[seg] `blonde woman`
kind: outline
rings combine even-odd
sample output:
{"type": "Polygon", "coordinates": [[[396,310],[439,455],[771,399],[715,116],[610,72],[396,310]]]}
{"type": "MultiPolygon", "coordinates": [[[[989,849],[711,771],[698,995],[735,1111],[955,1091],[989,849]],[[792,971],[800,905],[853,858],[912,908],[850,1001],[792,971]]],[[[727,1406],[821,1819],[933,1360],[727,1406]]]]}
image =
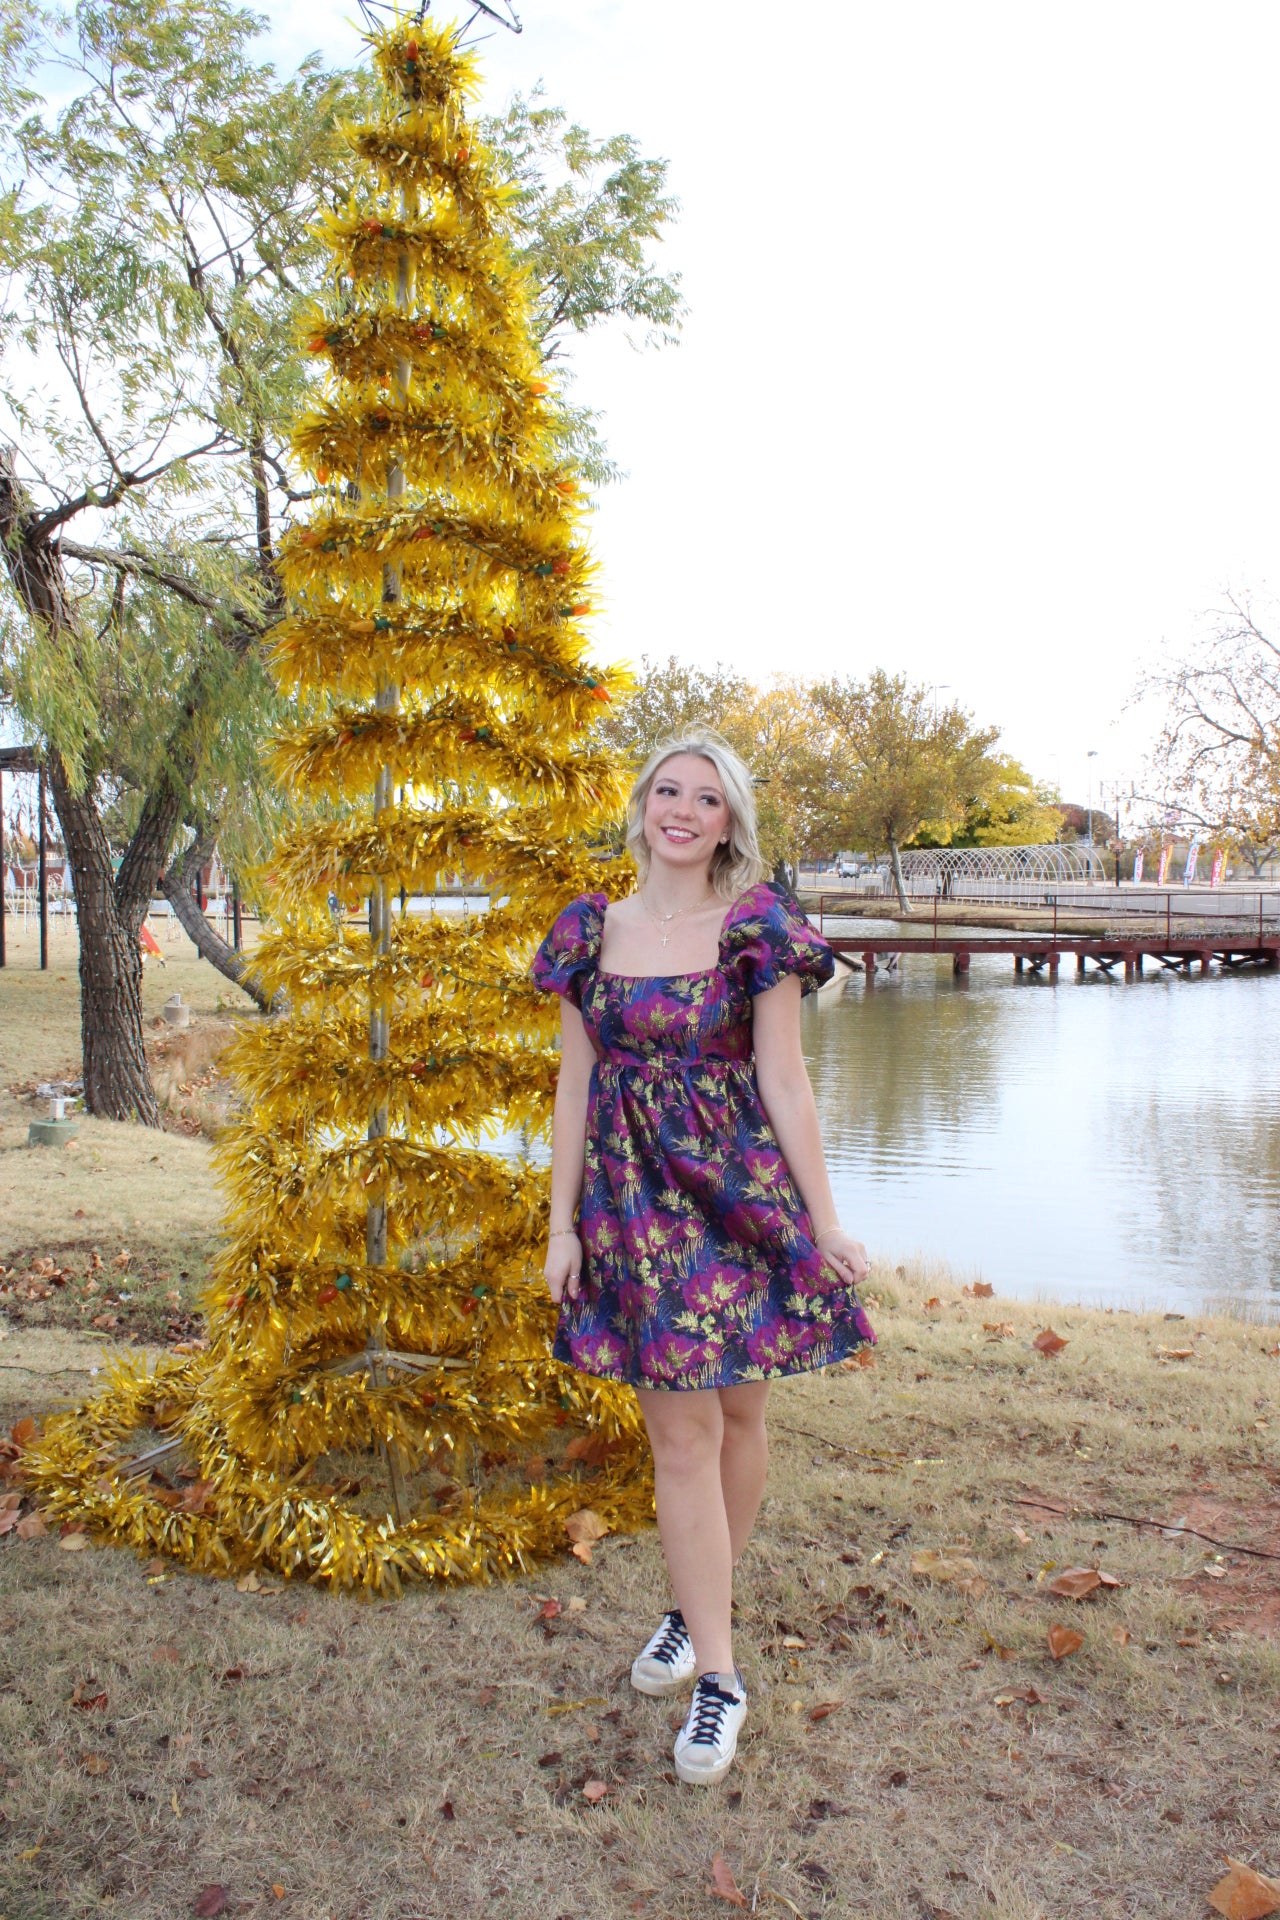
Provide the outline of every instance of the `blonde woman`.
{"type": "Polygon", "coordinates": [[[670,1696],[696,1680],[690,1712],[674,1746],[678,1777],[696,1785],[719,1781],[731,1767],[747,1701],[731,1638],[732,1569],[747,1544],[762,1496],[767,1464],[765,1405],[771,1379],[828,1365],[875,1339],[854,1290],[867,1271],[866,1249],[838,1223],[800,1041],[800,998],[832,975],[831,949],[763,879],[750,777],[740,758],[713,732],[692,732],[663,744],[644,765],[630,797],[628,843],[639,879],[635,893],[612,904],[604,894],[581,896],[561,913],[534,962],[536,984],[562,996],[561,1062],[555,1106],[547,1285],[560,1310],[555,1355],[585,1372],[636,1387],[653,1452],[658,1523],[675,1603],[632,1666],[632,1685],[649,1696],[670,1696]]]}

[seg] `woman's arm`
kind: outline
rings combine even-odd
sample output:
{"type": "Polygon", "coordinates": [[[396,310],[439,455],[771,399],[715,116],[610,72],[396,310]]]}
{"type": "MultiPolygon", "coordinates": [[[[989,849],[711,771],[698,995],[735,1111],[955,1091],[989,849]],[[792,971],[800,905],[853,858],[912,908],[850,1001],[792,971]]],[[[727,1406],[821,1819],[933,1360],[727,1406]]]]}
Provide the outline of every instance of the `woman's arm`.
{"type": "Polygon", "coordinates": [[[582,1186],[590,1079],[596,1056],[578,1009],[566,998],[561,999],[561,1056],[554,1107],[549,1240],[544,1272],[553,1301],[558,1303],[567,1289],[570,1298],[577,1299],[583,1249],[576,1231],[576,1219],[582,1186]]]}
{"type": "Polygon", "coordinates": [[[864,1245],[841,1231],[833,1198],[823,1150],[816,1107],[802,1051],[799,1014],[802,992],[800,980],[793,974],[755,997],[753,1004],[753,1035],[757,1077],[762,1103],[791,1176],[809,1214],[824,1257],[852,1285],[865,1278],[869,1266],[864,1245]]]}

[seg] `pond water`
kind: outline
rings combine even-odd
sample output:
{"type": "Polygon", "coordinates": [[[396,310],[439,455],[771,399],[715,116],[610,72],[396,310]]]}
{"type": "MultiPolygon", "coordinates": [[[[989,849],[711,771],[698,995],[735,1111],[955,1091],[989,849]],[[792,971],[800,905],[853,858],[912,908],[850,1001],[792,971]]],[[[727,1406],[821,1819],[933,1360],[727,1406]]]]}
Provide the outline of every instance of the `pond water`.
{"type": "Polygon", "coordinates": [[[842,1220],[879,1256],[937,1258],[963,1276],[990,1280],[1001,1294],[1184,1312],[1226,1298],[1280,1319],[1280,973],[1182,977],[1162,972],[1131,983],[1063,970],[1059,984],[1014,976],[1012,959],[974,956],[967,986],[953,979],[949,960],[905,957],[896,981],[867,990],[857,974],[840,995],[811,998],[804,1006],[804,1041],[842,1220]]]}

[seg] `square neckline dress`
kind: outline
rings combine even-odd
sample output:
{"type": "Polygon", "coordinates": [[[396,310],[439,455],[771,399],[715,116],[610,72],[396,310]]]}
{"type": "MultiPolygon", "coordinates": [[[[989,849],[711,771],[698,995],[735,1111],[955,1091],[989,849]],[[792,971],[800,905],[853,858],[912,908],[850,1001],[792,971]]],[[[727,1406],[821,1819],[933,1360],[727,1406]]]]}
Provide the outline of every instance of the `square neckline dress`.
{"type": "Polygon", "coordinates": [[[687,974],[640,976],[604,974],[598,964],[607,895],[580,895],[561,913],[534,959],[534,985],[567,998],[579,1009],[597,1057],[591,1075],[579,1220],[583,1262],[579,1299],[561,1301],[554,1357],[590,1375],[655,1389],[710,1389],[811,1371],[839,1361],[876,1339],[854,1290],[826,1265],[760,1099],[752,1040],[751,999],[794,972],[808,994],[832,976],[835,956],[814,929],[770,886],[761,884],[738,896],[722,924],[717,966],[687,974]]]}

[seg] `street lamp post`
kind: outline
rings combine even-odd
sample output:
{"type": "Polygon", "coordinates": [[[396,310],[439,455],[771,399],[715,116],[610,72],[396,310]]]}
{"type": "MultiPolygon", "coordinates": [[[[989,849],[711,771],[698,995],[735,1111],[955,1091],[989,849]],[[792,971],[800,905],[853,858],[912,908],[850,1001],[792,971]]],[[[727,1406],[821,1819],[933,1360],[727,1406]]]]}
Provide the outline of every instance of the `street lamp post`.
{"type": "MultiPolygon", "coordinates": [[[[1097,750],[1087,750],[1088,774],[1087,829],[1087,842],[1091,857],[1094,844],[1093,837],[1092,806],[1092,759],[1097,757],[1097,750]]],[[[1092,859],[1090,856],[1089,869],[1089,880],[1092,881],[1092,859]]]]}

